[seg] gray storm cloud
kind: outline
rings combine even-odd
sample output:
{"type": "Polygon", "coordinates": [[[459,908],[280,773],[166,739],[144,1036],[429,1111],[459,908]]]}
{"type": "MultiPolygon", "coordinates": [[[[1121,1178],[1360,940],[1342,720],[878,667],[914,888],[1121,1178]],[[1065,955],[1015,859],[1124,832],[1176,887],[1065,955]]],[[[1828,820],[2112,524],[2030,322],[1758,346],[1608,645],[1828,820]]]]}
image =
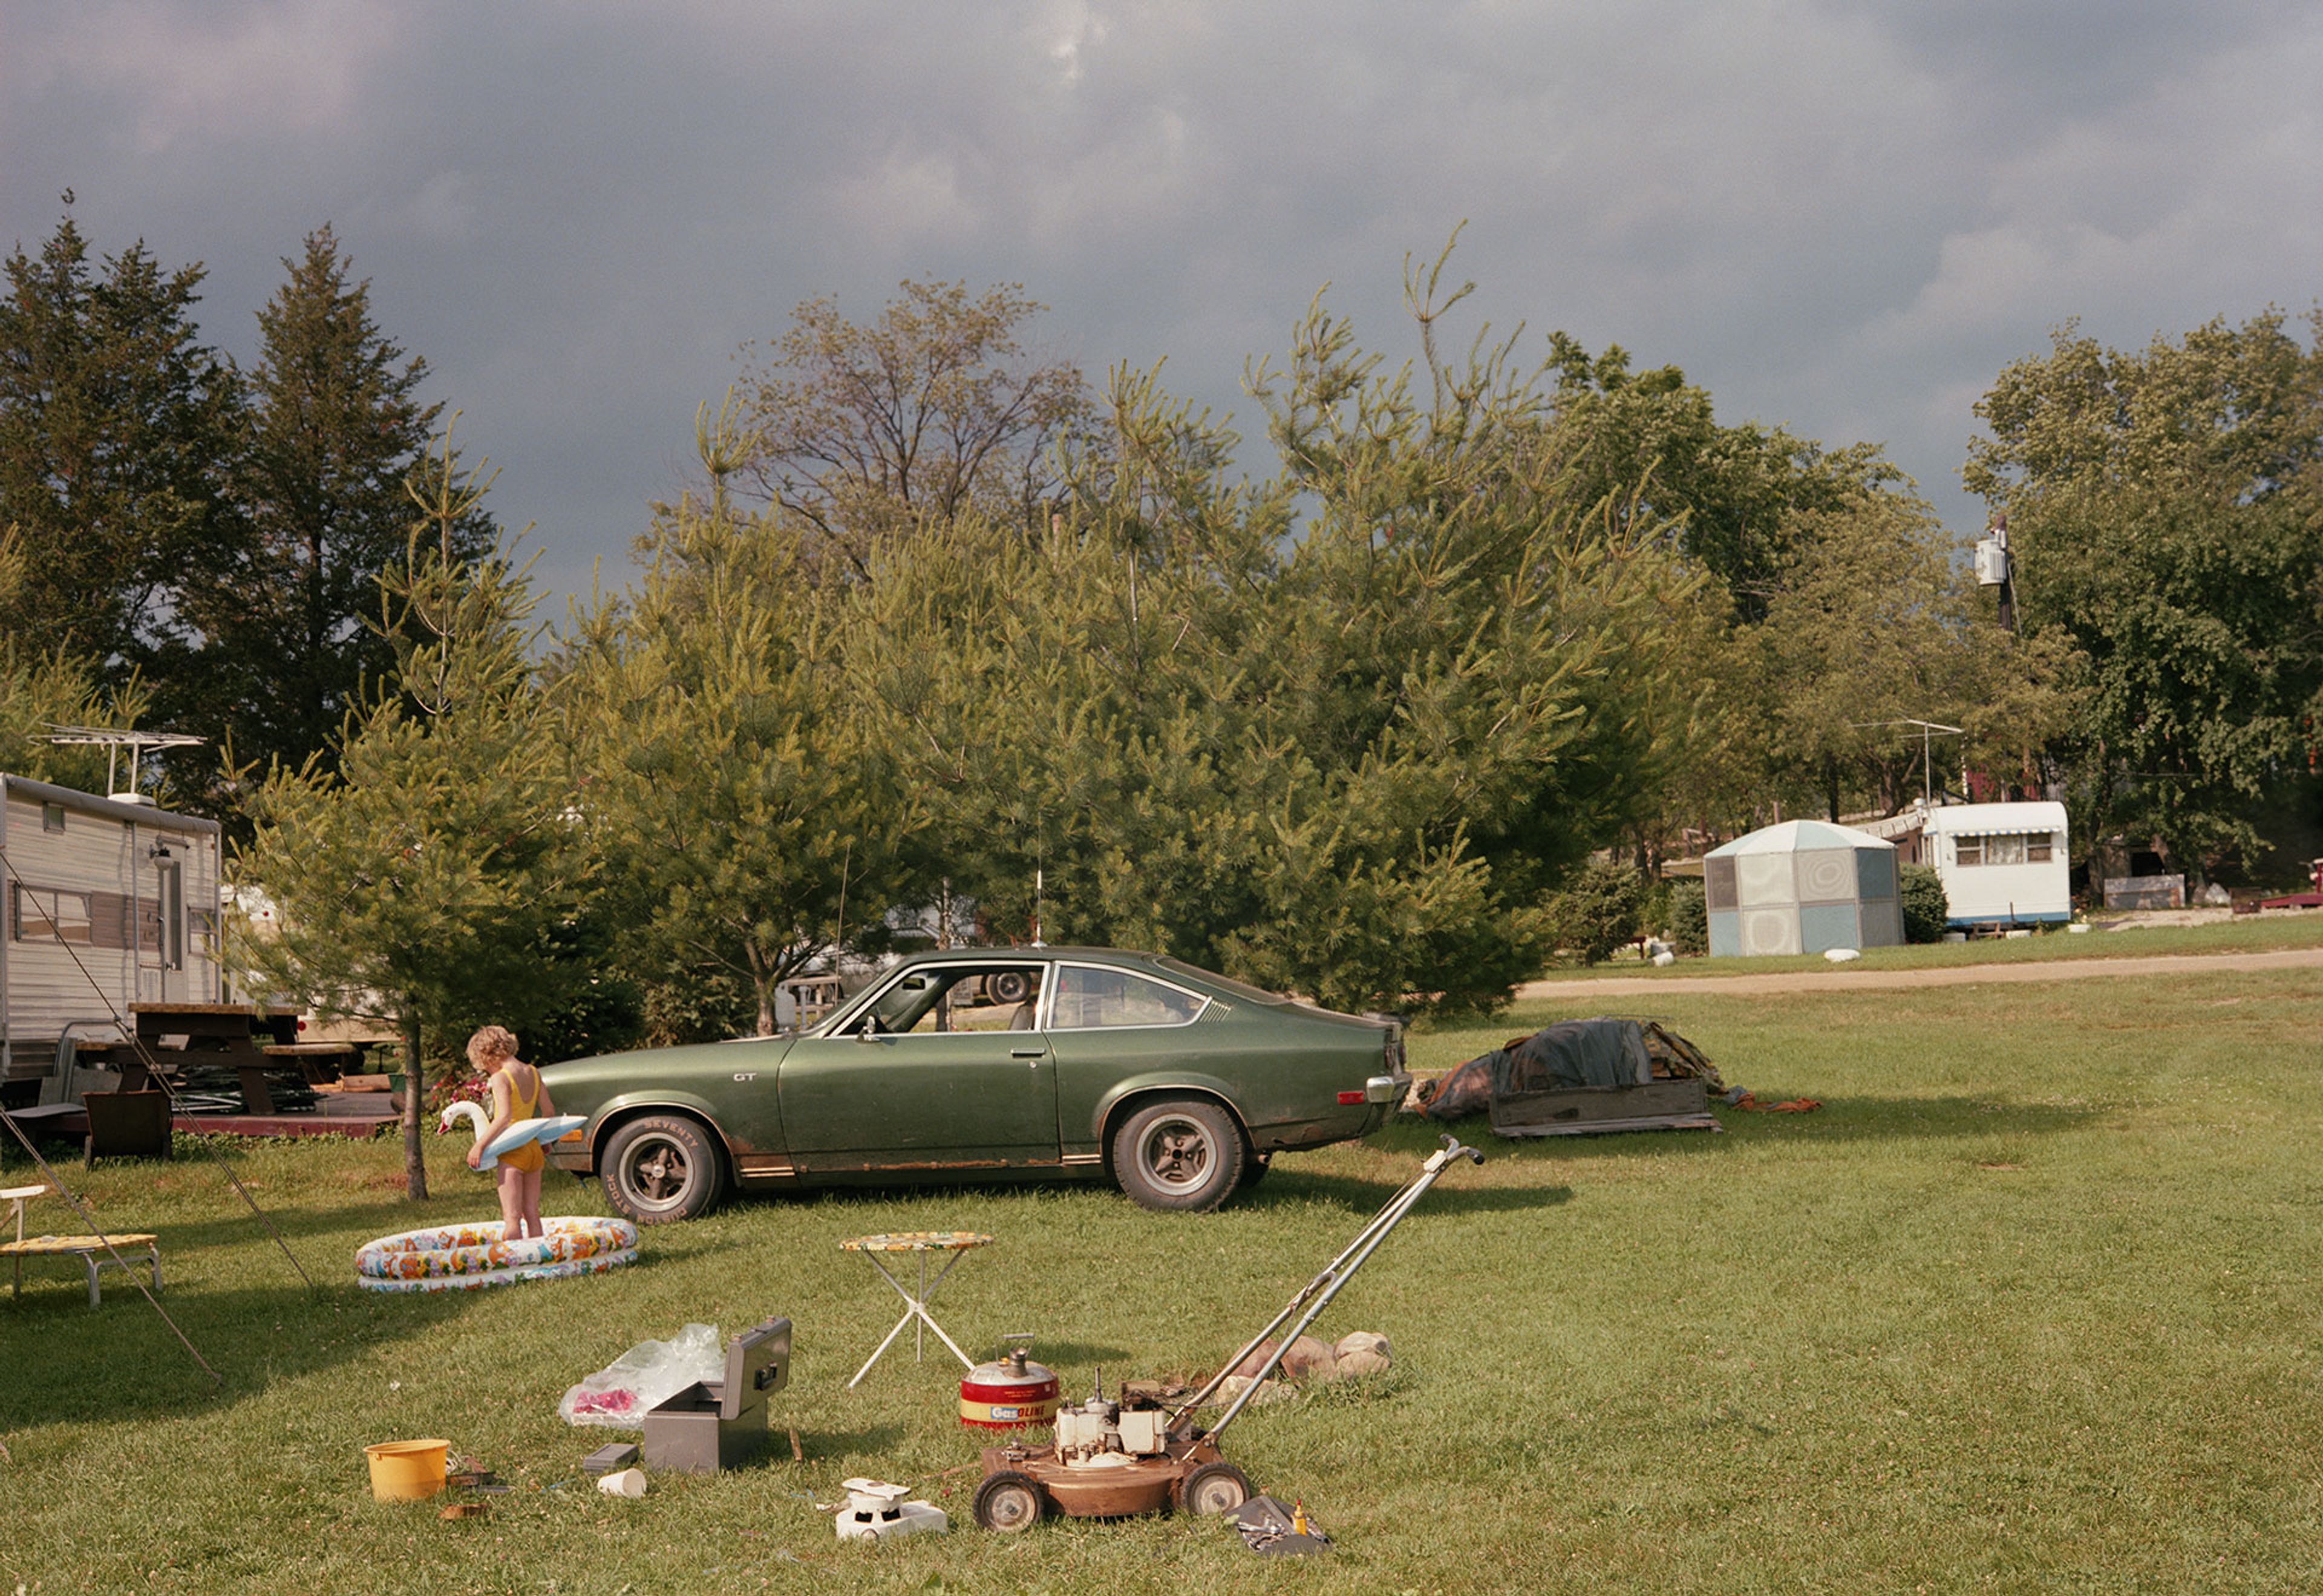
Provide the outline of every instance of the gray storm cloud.
{"type": "Polygon", "coordinates": [[[684,479],[695,407],[733,380],[737,349],[780,332],[795,303],[825,292],[868,316],[904,275],[1020,281],[1049,306],[1044,341],[1089,371],[1163,359],[1174,390],[1252,421],[1238,384],[1245,358],[1275,351],[1318,288],[1391,357],[1413,353],[1400,306],[1403,257],[1432,255],[1464,219],[1457,272],[1478,280],[1477,315],[1679,364],[1712,390],[1723,419],[1775,421],[1832,443],[1883,440],[1957,527],[1979,513],[1954,487],[1979,393],[2067,316],[2116,344],[2313,298],[2323,227],[2323,6],[2130,3],[2078,14],[2003,3],[1685,5],[727,4],[527,7],[231,3],[60,6],[11,0],[0,9],[0,232],[31,250],[54,228],[62,189],[99,251],[142,239],[164,262],[206,261],[205,335],[245,358],[283,256],[326,220],[372,281],[381,325],[433,367],[432,396],[463,410],[462,439],[503,468],[493,505],[508,524],[533,523],[549,583],[581,590],[596,558],[618,583],[647,503],[684,479]]]}

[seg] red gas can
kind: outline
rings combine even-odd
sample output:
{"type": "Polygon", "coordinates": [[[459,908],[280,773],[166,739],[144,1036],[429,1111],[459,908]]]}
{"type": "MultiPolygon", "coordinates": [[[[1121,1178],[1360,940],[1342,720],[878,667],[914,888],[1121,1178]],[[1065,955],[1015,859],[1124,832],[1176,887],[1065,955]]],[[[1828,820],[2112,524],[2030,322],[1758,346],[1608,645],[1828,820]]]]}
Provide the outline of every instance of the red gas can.
{"type": "MultiPolygon", "coordinates": [[[[1014,1428],[1052,1424],[1060,1403],[1060,1381],[1054,1371],[1027,1359],[1027,1344],[1011,1347],[999,1361],[977,1366],[961,1381],[960,1405],[960,1420],[966,1426],[991,1428],[1014,1428]]],[[[1027,1335],[1004,1338],[1028,1344],[1033,1338],[1027,1335]]]]}

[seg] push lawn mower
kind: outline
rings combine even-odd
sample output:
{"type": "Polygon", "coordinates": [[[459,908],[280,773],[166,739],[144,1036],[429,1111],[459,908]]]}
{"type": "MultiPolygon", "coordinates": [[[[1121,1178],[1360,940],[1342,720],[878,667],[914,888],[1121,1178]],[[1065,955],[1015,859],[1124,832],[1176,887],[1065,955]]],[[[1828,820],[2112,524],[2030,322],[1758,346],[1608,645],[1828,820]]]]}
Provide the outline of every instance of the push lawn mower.
{"type": "Polygon", "coordinates": [[[980,1527],[1003,1533],[1022,1532],[1052,1511],[1075,1518],[1118,1518],[1179,1509],[1198,1515],[1232,1513],[1253,1494],[1245,1475],[1220,1454],[1217,1442],[1300,1335],[1447,1166],[1460,1157],[1480,1164],[1483,1155],[1446,1133],[1442,1149],[1429,1156],[1419,1175],[1388,1201],[1340,1254],[1296,1294],[1289,1305],[1190,1398],[1172,1409],[1151,1396],[1105,1397],[1100,1374],[1089,1399],[1057,1411],[1053,1441],[1046,1445],[1018,1443],[984,1448],[980,1456],[985,1476],[973,1499],[973,1515],[980,1527]],[[1296,1316],[1297,1321],[1212,1427],[1198,1427],[1190,1417],[1259,1346],[1296,1316]]]}

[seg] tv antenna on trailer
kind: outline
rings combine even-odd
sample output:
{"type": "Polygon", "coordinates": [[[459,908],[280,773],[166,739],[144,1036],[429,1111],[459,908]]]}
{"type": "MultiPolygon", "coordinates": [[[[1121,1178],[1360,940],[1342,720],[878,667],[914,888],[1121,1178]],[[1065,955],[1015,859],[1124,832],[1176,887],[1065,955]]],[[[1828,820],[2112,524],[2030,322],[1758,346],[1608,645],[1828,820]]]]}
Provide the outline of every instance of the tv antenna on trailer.
{"type": "Polygon", "coordinates": [[[202,745],[207,738],[192,734],[81,727],[51,723],[44,740],[56,745],[104,746],[108,753],[107,796],[136,802],[141,798],[138,789],[141,759],[145,751],[202,745]],[[117,789],[117,763],[122,748],[128,748],[131,766],[129,786],[125,794],[117,789]]]}
{"type": "Polygon", "coordinates": [[[1922,720],[1909,718],[1885,721],[1848,723],[1853,729],[1906,726],[1921,728],[1923,741],[1924,784],[1923,803],[1933,807],[1931,742],[1933,734],[1960,735],[1965,733],[1963,729],[1922,720]]]}

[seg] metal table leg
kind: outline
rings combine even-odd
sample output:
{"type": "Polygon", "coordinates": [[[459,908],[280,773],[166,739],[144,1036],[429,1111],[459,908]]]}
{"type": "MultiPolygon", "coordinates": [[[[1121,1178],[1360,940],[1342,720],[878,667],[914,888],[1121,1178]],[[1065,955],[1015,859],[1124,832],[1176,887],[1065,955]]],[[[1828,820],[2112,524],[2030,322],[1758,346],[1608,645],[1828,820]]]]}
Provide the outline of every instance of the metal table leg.
{"type": "Polygon", "coordinates": [[[931,1328],[968,1369],[972,1371],[976,1365],[933,1318],[927,1307],[941,1282],[965,1253],[956,1250],[932,1280],[927,1278],[925,1252],[920,1254],[920,1289],[916,1297],[887,1270],[877,1253],[867,1252],[863,1254],[904,1300],[906,1307],[904,1314],[845,1388],[852,1390],[868,1373],[907,1325],[915,1327],[915,1348],[923,1348],[924,1330],[931,1328]]]}

